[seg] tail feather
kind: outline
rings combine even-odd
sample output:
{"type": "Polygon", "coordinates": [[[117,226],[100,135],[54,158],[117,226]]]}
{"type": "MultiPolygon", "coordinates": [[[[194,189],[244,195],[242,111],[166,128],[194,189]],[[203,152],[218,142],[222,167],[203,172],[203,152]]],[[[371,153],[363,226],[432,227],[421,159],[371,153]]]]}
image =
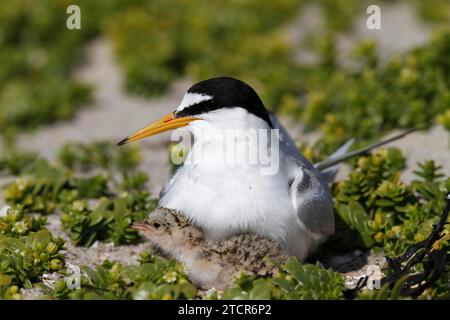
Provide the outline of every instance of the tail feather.
{"type": "MultiPolygon", "coordinates": [[[[332,183],[330,182],[334,181],[336,175],[340,167],[340,162],[335,164],[328,167],[324,167],[323,169],[319,169],[322,176],[327,182],[328,183],[332,183]]],[[[324,161],[328,161],[341,158],[346,155],[349,149],[353,144],[355,139],[353,138],[344,143],[336,152],[335,152],[328,158],[324,161]]],[[[316,164],[315,165],[316,169],[320,163],[316,164]]]]}
{"type": "Polygon", "coordinates": [[[327,178],[331,176],[333,180],[336,173],[339,168],[339,164],[349,159],[366,153],[376,148],[384,145],[404,137],[409,134],[419,129],[415,128],[405,131],[399,134],[385,140],[371,144],[365,147],[349,152],[347,152],[348,148],[353,144],[353,139],[349,140],[342,146],[333,154],[328,158],[322,161],[315,164],[314,165],[324,176],[327,181],[331,181],[327,178]]]}

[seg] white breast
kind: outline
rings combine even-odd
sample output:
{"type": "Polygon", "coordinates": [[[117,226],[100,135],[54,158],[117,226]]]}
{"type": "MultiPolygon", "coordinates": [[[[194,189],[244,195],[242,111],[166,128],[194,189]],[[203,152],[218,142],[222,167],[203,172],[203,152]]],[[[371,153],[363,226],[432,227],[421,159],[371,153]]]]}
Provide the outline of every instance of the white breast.
{"type": "MultiPolygon", "coordinates": [[[[302,259],[306,256],[310,244],[310,240],[296,214],[290,197],[289,186],[286,169],[286,160],[282,153],[280,157],[280,170],[271,175],[263,175],[259,164],[228,164],[216,158],[221,152],[222,145],[211,140],[207,141],[194,133],[195,142],[187,157],[185,165],[181,166],[165,187],[161,195],[160,206],[176,210],[184,214],[204,230],[210,239],[217,239],[241,232],[253,232],[275,240],[280,243],[293,254],[302,259]],[[194,163],[200,152],[209,159],[200,163],[194,163]]],[[[244,127],[261,128],[269,129],[265,122],[243,110],[241,114],[232,108],[227,115],[227,110],[221,110],[214,115],[214,111],[203,120],[193,122],[190,129],[193,133],[197,129],[224,129],[244,127]]],[[[243,139],[236,142],[238,150],[247,150],[260,146],[249,145],[247,140],[243,139]]]]}

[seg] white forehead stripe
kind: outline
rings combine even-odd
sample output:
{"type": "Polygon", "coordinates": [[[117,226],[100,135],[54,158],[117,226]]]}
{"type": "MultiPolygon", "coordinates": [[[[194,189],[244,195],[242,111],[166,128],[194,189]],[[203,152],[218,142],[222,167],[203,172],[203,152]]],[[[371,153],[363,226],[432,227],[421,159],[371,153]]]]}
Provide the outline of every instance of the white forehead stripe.
{"type": "Polygon", "coordinates": [[[193,93],[189,93],[189,92],[184,95],[184,96],[178,108],[177,107],[177,111],[180,111],[190,106],[200,103],[200,102],[209,100],[213,99],[213,97],[205,94],[193,93]]]}

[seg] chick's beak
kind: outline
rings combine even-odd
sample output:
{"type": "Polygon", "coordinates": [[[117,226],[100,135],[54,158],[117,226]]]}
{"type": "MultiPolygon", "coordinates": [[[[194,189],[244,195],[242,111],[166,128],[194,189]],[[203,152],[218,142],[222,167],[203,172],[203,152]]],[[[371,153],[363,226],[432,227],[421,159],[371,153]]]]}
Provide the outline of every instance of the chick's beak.
{"type": "Polygon", "coordinates": [[[118,145],[122,145],[131,142],[135,141],[164,132],[170,130],[186,126],[191,122],[200,118],[192,117],[184,117],[176,118],[174,112],[171,112],[160,119],[141,129],[124,139],[119,142],[118,145]]]}

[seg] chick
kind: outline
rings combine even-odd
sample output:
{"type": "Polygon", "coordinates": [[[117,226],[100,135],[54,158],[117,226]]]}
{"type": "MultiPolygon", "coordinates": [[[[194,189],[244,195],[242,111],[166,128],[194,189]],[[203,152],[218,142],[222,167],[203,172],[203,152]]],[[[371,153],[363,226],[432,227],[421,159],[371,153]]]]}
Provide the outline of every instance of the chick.
{"type": "Polygon", "coordinates": [[[262,276],[272,276],[277,270],[277,264],[286,262],[288,257],[282,250],[277,243],[272,240],[264,238],[255,234],[245,233],[233,236],[223,240],[211,241],[204,239],[202,230],[192,224],[183,216],[175,211],[163,208],[158,208],[143,222],[137,222],[133,224],[134,228],[142,232],[150,241],[153,247],[164,254],[181,262],[186,266],[187,273],[194,284],[203,289],[212,288],[224,290],[232,286],[236,277],[242,272],[262,276]]]}

